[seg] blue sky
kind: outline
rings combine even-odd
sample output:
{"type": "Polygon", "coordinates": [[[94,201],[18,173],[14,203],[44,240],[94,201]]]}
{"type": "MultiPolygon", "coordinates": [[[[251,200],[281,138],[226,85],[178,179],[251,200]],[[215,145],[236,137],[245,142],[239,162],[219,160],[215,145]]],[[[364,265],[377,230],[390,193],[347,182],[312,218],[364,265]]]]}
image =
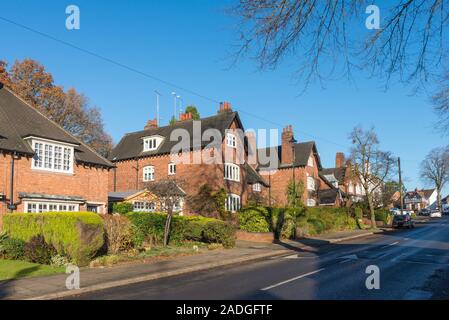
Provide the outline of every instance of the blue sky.
{"type": "MultiPolygon", "coordinates": [[[[292,124],[298,141],[315,140],[324,166],[333,166],[336,151],[348,152],[349,146],[348,134],[354,126],[375,127],[383,149],[388,150],[401,157],[407,189],[426,186],[419,180],[419,163],[432,148],[447,144],[446,139],[432,127],[437,119],[425,94],[413,95],[410,87],[393,84],[387,92],[380,81],[369,78],[363,71],[354,74],[354,83],[342,80],[327,82],[325,90],[319,84],[310,86],[304,95],[293,77],[295,58],[286,59],[278,69],[260,72],[255,62],[248,59],[233,67],[229,58],[236,40],[235,20],[224,13],[226,2],[202,0],[176,1],[97,1],[30,1],[3,1],[0,16],[22,24],[156,77],[160,78],[219,101],[230,101],[234,109],[240,110],[241,117],[246,128],[280,128],[284,125],[292,124]],[[81,13],[81,30],[68,31],[65,27],[65,8],[71,4],[79,5],[81,13]]],[[[101,107],[107,130],[117,143],[124,133],[141,130],[148,119],[155,117],[155,90],[161,91],[161,110],[162,122],[167,122],[173,113],[173,100],[170,92],[175,91],[183,97],[183,105],[194,103],[203,116],[215,114],[219,105],[184,91],[137,74],[0,20],[2,35],[2,48],[0,58],[12,63],[17,59],[32,58],[38,60],[53,74],[56,83],[68,88],[74,87],[89,97],[92,104],[101,107]]],[[[364,21],[360,21],[360,28],[364,28],[364,21]]]]}

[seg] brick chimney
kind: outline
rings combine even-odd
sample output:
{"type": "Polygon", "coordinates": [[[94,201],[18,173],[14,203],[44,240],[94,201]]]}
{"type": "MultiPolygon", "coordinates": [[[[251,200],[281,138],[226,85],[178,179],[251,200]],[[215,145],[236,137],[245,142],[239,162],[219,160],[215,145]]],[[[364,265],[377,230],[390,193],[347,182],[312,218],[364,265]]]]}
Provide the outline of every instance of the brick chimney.
{"type": "Polygon", "coordinates": [[[220,106],[218,114],[219,113],[228,112],[232,112],[231,106],[230,102],[220,102],[220,106]]]}
{"type": "Polygon", "coordinates": [[[145,125],[144,130],[148,130],[151,129],[156,128],[158,127],[157,120],[158,119],[154,119],[152,120],[148,120],[147,124],[145,125]]]}
{"type": "Polygon", "coordinates": [[[345,162],[345,157],[344,153],[340,152],[339,152],[337,153],[336,154],[336,160],[335,164],[336,168],[340,168],[344,166],[345,162]]]}
{"type": "Polygon", "coordinates": [[[179,120],[180,121],[192,120],[193,116],[194,115],[190,112],[186,113],[180,113],[179,120]]]}
{"type": "Polygon", "coordinates": [[[293,129],[291,125],[289,125],[283,129],[282,137],[282,141],[281,146],[282,144],[281,155],[281,164],[292,164],[293,162],[293,143],[290,141],[294,138],[293,129]]]}

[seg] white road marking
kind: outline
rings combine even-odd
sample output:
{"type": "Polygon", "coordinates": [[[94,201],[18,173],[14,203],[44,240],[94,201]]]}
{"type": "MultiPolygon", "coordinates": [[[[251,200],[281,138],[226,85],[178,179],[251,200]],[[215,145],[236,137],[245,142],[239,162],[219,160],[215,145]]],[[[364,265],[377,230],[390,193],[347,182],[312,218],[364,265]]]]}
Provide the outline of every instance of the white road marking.
{"type": "Polygon", "coordinates": [[[399,241],[395,241],[397,242],[394,242],[390,244],[384,246],[383,248],[385,248],[399,244],[399,241]]]}
{"type": "Polygon", "coordinates": [[[316,270],[296,277],[295,277],[279,283],[261,289],[262,291],[266,291],[282,285],[289,283],[293,281],[298,280],[305,277],[318,273],[326,269],[324,268],[323,268],[316,270]]]}

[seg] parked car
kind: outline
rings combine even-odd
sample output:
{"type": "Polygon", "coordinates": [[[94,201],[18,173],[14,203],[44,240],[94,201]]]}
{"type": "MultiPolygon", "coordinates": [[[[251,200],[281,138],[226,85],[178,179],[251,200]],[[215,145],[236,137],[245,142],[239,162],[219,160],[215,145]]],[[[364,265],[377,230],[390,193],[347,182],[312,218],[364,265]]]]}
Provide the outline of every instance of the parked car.
{"type": "Polygon", "coordinates": [[[431,210],[430,217],[433,218],[441,218],[442,216],[442,214],[440,210],[438,209],[434,209],[436,210],[431,210]]]}
{"type": "Polygon", "coordinates": [[[429,216],[431,212],[429,209],[425,208],[423,209],[419,212],[419,215],[425,216],[429,216]]]}
{"type": "Polygon", "coordinates": [[[394,216],[392,226],[394,228],[398,228],[405,227],[409,229],[416,227],[415,226],[414,221],[410,214],[406,214],[400,215],[400,214],[394,216]]]}

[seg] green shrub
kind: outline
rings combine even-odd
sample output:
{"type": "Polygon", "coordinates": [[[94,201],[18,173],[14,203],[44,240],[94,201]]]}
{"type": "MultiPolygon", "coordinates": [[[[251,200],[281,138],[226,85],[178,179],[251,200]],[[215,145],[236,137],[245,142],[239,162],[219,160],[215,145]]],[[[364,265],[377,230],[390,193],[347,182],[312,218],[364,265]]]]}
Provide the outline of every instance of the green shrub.
{"type": "Polygon", "coordinates": [[[113,213],[123,214],[127,214],[129,212],[133,211],[133,204],[131,203],[125,202],[122,202],[118,203],[114,203],[112,209],[113,207],[113,213]]]}
{"type": "Polygon", "coordinates": [[[242,209],[238,214],[238,218],[240,229],[245,231],[252,232],[270,232],[270,225],[267,219],[269,216],[268,210],[264,207],[248,207],[242,209]]]}
{"type": "Polygon", "coordinates": [[[393,214],[388,210],[386,209],[378,209],[376,210],[375,211],[375,219],[376,221],[380,221],[384,223],[384,225],[388,225],[391,223],[393,214]]]}
{"type": "Polygon", "coordinates": [[[56,255],[56,251],[53,246],[46,243],[44,238],[41,234],[37,236],[33,237],[30,241],[25,244],[24,249],[24,256],[25,260],[29,262],[48,265],[51,264],[51,260],[52,256],[56,255]]]}
{"type": "Polygon", "coordinates": [[[300,235],[314,235],[334,231],[352,230],[357,228],[357,221],[349,213],[345,208],[312,207],[308,207],[303,214],[299,215],[296,221],[297,231],[300,235]]]}
{"type": "Polygon", "coordinates": [[[22,240],[18,239],[11,238],[7,238],[2,241],[0,256],[4,259],[11,260],[23,260],[24,258],[24,249],[26,242],[22,240]]]}
{"type": "MultiPolygon", "coordinates": [[[[209,243],[220,243],[227,247],[233,246],[235,242],[235,229],[229,224],[223,221],[215,219],[196,216],[192,217],[174,216],[172,220],[170,235],[170,242],[179,243],[187,240],[194,241],[199,241],[209,243]]],[[[145,242],[149,242],[153,244],[161,244],[163,239],[166,216],[166,214],[162,213],[131,212],[126,215],[134,225],[134,240],[136,244],[140,245],[145,242]]]]}
{"type": "Polygon", "coordinates": [[[89,212],[55,212],[53,213],[14,213],[5,215],[3,221],[3,227],[10,237],[16,238],[27,242],[36,236],[42,235],[47,243],[52,245],[56,250],[58,254],[70,257],[73,262],[80,266],[86,266],[104,244],[104,233],[102,221],[99,215],[89,212]]]}

